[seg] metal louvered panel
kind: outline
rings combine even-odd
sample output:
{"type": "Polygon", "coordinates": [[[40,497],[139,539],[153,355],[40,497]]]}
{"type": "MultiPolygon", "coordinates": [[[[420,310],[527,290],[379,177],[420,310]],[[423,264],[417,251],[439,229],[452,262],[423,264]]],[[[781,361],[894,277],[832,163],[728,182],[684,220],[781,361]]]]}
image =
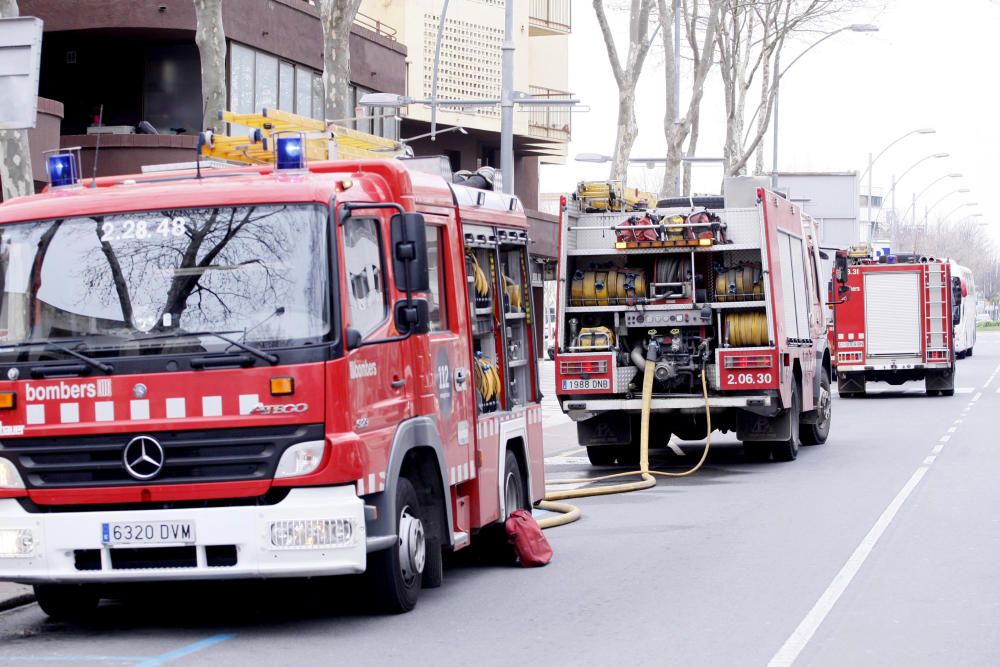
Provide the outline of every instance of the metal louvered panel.
{"type": "Polygon", "coordinates": [[[868,356],[915,356],[921,353],[921,338],[920,275],[918,271],[906,272],[868,273],[864,278],[866,339],[868,356]]]}

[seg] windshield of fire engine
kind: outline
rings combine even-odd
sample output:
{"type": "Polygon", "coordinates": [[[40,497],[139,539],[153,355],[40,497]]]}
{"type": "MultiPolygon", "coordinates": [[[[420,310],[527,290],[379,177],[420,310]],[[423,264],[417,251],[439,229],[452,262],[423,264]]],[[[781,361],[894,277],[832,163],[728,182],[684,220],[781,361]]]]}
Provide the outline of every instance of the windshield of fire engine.
{"type": "MultiPolygon", "coordinates": [[[[84,340],[87,348],[113,355],[156,352],[156,346],[142,343],[145,339],[180,341],[190,332],[217,332],[258,347],[280,347],[322,340],[330,330],[328,283],[326,209],[315,205],[257,205],[112,214],[0,225],[0,354],[11,353],[13,344],[37,341],[84,340]]],[[[222,351],[228,343],[211,336],[200,336],[196,342],[199,350],[222,351]]]]}

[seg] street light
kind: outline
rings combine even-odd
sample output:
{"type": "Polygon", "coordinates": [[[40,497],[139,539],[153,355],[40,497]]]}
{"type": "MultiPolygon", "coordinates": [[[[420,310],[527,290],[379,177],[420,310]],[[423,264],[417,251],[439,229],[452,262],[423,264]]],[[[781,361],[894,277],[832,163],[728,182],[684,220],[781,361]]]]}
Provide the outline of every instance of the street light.
{"type": "Polygon", "coordinates": [[[965,207],[971,207],[978,206],[978,202],[967,202],[962,204],[961,204],[953,209],[945,215],[941,217],[941,221],[946,221],[950,216],[959,210],[965,207]]]}
{"type": "MultiPolygon", "coordinates": [[[[930,159],[939,159],[949,157],[949,153],[942,152],[930,154],[918,160],[903,172],[898,178],[894,178],[892,186],[890,189],[889,194],[893,196],[893,201],[892,208],[895,213],[895,207],[894,196],[896,187],[901,180],[915,168],[924,162],[930,159]]],[[[873,222],[877,225],[879,216],[884,207],[880,207],[873,222]]],[[[895,230],[895,223],[893,227],[895,230]]]]}
{"type": "Polygon", "coordinates": [[[925,209],[925,222],[926,220],[926,216],[928,216],[930,211],[934,209],[940,203],[952,195],[962,193],[963,195],[972,191],[968,188],[959,188],[951,191],[943,195],[930,206],[925,209]]]}
{"type": "Polygon", "coordinates": [[[913,198],[911,205],[901,217],[904,221],[911,210],[913,210],[914,222],[915,225],[916,210],[915,209],[916,201],[934,185],[947,178],[960,178],[964,175],[961,173],[950,173],[944,175],[930,183],[918,193],[913,198]]]}
{"type": "Polygon", "coordinates": [[[838,34],[846,31],[859,32],[875,32],[879,30],[878,26],[871,24],[853,24],[839,28],[829,33],[812,44],[800,53],[779,73],[775,80],[773,106],[773,123],[772,186],[773,190],[777,188],[778,159],[778,121],[780,80],[791,67],[808,52],[823,42],[838,34]]]}
{"type": "Polygon", "coordinates": [[[868,176],[867,201],[868,217],[868,222],[874,224],[872,217],[872,198],[873,190],[872,186],[873,166],[876,161],[895,145],[904,139],[915,134],[933,134],[937,132],[934,128],[925,127],[909,131],[898,137],[892,141],[887,145],[873,158],[871,152],[869,152],[868,168],[859,176],[859,181],[863,181],[866,175],[868,176]]]}

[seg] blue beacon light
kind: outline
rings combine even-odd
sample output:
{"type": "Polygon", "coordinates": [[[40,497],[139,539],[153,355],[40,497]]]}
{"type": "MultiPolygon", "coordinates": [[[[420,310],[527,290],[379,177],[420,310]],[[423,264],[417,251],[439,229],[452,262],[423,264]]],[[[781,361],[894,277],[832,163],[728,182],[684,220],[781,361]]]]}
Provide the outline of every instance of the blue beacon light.
{"type": "Polygon", "coordinates": [[[50,182],[53,187],[63,187],[77,184],[78,180],[77,167],[75,156],[70,153],[62,153],[49,156],[46,163],[47,170],[50,182]]]}
{"type": "Polygon", "coordinates": [[[280,137],[276,138],[276,166],[278,170],[295,169],[300,169],[304,168],[305,157],[304,152],[303,139],[301,135],[296,136],[280,137]]]}

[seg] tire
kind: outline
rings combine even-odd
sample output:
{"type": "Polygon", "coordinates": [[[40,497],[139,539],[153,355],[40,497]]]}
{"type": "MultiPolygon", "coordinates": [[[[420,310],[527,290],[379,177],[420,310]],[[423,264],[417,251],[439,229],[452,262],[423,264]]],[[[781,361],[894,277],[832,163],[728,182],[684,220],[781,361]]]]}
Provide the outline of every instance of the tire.
{"type": "Polygon", "coordinates": [[[592,466],[610,466],[615,465],[617,455],[615,450],[619,448],[618,446],[587,446],[587,455],[592,466]]]}
{"type": "Polygon", "coordinates": [[[100,602],[100,598],[93,589],[82,586],[62,584],[39,584],[34,586],[34,593],[39,606],[50,618],[58,620],[83,620],[92,614],[100,602]]]}
{"type": "Polygon", "coordinates": [[[832,398],[830,390],[830,380],[825,369],[822,372],[820,384],[820,395],[816,409],[818,414],[816,424],[800,424],[800,439],[802,445],[811,446],[825,444],[829,434],[832,417],[832,398]]]}
{"type": "Polygon", "coordinates": [[[515,454],[508,449],[505,458],[504,483],[505,513],[504,520],[509,517],[512,512],[518,509],[530,510],[530,506],[521,469],[515,454]]]}
{"type": "Polygon", "coordinates": [[[376,603],[381,612],[397,614],[410,611],[415,607],[422,585],[423,572],[426,564],[428,543],[424,531],[423,510],[420,506],[417,494],[411,482],[406,477],[400,477],[396,485],[396,495],[394,510],[397,520],[397,546],[372,553],[370,572],[373,581],[376,603]]]}
{"type": "Polygon", "coordinates": [[[963,359],[967,356],[967,352],[965,351],[960,351],[956,352],[956,358],[959,359],[963,359]]]}
{"type": "Polygon", "coordinates": [[[800,417],[801,403],[798,384],[794,383],[792,389],[791,405],[786,409],[790,422],[790,438],[785,441],[776,441],[769,443],[774,461],[789,462],[797,458],[800,445],[800,417]]]}
{"type": "Polygon", "coordinates": [[[954,395],[955,391],[953,387],[949,389],[947,389],[939,390],[938,395],[940,396],[949,397],[954,395]]]}
{"type": "Polygon", "coordinates": [[[973,355],[973,347],[971,347],[966,350],[966,357],[972,357],[973,355]]]}

